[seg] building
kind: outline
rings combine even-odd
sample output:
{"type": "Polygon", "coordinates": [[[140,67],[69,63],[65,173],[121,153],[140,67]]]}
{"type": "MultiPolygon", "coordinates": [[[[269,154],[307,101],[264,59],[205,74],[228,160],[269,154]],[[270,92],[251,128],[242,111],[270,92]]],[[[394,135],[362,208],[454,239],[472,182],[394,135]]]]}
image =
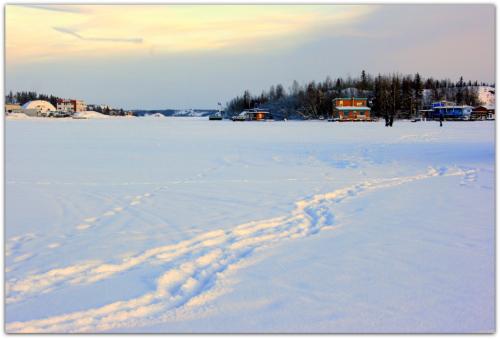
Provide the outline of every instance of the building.
{"type": "Polygon", "coordinates": [[[83,100],[65,99],[58,99],[57,104],[57,109],[58,111],[67,112],[79,112],[86,111],[87,107],[84,101],[83,100]]]}
{"type": "Polygon", "coordinates": [[[17,104],[5,104],[5,112],[6,114],[13,113],[19,113],[22,109],[21,105],[17,104]]]}
{"type": "Polygon", "coordinates": [[[35,100],[27,102],[23,105],[22,106],[22,111],[19,113],[24,113],[30,116],[47,116],[51,114],[51,112],[56,111],[56,109],[50,102],[42,100],[35,100]]]}
{"type": "Polygon", "coordinates": [[[232,117],[233,122],[234,121],[260,121],[269,120],[273,119],[273,117],[269,111],[261,109],[255,108],[256,109],[251,109],[245,110],[238,115],[232,117]]]}
{"type": "Polygon", "coordinates": [[[352,97],[350,98],[337,98],[333,99],[333,118],[337,118],[340,121],[371,121],[370,112],[371,114],[371,108],[367,106],[367,98],[360,98],[352,97]]]}
{"type": "Polygon", "coordinates": [[[495,106],[490,104],[488,105],[482,105],[474,108],[471,114],[471,120],[494,120],[495,118],[495,106]]]}
{"type": "Polygon", "coordinates": [[[440,119],[442,117],[447,120],[470,120],[473,108],[467,105],[457,105],[453,102],[447,101],[441,101],[432,103],[432,107],[430,109],[422,110],[420,111],[425,119],[436,120],[440,119]]]}

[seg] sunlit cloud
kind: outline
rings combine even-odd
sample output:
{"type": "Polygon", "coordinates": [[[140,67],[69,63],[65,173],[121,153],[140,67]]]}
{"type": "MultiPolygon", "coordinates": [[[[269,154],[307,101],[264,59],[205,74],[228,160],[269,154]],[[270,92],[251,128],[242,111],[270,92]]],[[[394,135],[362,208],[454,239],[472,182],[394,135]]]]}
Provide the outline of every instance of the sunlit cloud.
{"type": "Polygon", "coordinates": [[[330,34],[360,34],[355,32],[348,32],[344,28],[369,14],[376,6],[319,5],[315,6],[287,5],[42,5],[21,6],[17,5],[6,5],[6,56],[8,64],[37,61],[81,57],[91,57],[102,58],[118,55],[149,55],[153,50],[155,54],[186,53],[219,50],[223,53],[240,51],[247,53],[252,51],[277,50],[294,46],[311,37],[327,25],[330,34]]]}
{"type": "Polygon", "coordinates": [[[86,13],[89,11],[84,8],[86,7],[71,5],[48,5],[26,4],[20,4],[17,6],[21,6],[40,10],[44,10],[60,12],[79,13],[86,13]]]}
{"type": "Polygon", "coordinates": [[[64,34],[68,34],[77,38],[81,40],[90,41],[112,42],[123,42],[138,43],[142,43],[144,39],[140,38],[117,38],[95,37],[85,37],[73,30],[67,28],[59,27],[53,27],[53,29],[64,34]]]}

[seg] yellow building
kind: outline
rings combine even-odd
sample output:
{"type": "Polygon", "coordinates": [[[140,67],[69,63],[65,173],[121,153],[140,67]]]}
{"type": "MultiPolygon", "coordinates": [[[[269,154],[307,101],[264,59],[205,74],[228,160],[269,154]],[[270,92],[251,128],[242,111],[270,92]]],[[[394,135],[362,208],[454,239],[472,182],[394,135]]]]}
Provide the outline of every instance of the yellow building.
{"type": "Polygon", "coordinates": [[[11,113],[15,113],[21,110],[22,109],[21,105],[17,104],[5,104],[5,112],[6,114],[11,113]]]}

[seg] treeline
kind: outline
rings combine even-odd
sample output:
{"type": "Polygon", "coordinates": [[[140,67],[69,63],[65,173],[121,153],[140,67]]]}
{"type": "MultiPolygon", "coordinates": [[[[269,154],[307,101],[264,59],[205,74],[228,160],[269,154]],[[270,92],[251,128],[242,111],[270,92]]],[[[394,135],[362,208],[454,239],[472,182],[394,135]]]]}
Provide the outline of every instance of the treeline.
{"type": "Polygon", "coordinates": [[[24,91],[13,93],[11,90],[7,96],[6,94],[5,101],[7,103],[16,103],[22,105],[30,101],[35,100],[44,100],[50,102],[55,108],[57,105],[57,100],[61,98],[51,95],[42,94],[38,94],[33,91],[24,91]]]}
{"type": "Polygon", "coordinates": [[[435,101],[444,100],[453,101],[460,105],[464,104],[474,106],[479,104],[477,90],[479,86],[494,86],[494,84],[479,83],[475,81],[464,81],[462,77],[456,83],[448,79],[440,80],[432,78],[423,79],[418,72],[414,75],[406,75],[396,74],[372,76],[363,70],[358,78],[338,78],[333,81],[329,76],[322,82],[311,82],[301,85],[295,80],[287,90],[280,84],[271,86],[269,90],[263,92],[259,95],[252,95],[247,89],[242,95],[231,100],[226,107],[226,112],[231,116],[237,114],[243,110],[256,107],[268,109],[278,118],[308,118],[329,117],[332,112],[332,100],[337,97],[366,97],[372,109],[372,114],[379,116],[392,115],[398,117],[412,116],[435,101]]]}

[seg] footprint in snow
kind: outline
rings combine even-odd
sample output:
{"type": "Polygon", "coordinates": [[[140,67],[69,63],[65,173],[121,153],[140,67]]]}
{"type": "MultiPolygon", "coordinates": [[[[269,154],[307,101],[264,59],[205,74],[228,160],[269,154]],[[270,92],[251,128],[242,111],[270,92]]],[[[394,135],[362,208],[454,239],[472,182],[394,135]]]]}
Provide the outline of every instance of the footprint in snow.
{"type": "Polygon", "coordinates": [[[87,224],[79,224],[81,225],[77,225],[76,228],[79,230],[83,230],[87,229],[91,227],[91,225],[87,224]]]}
{"type": "Polygon", "coordinates": [[[30,253],[26,253],[26,254],[21,255],[13,259],[15,260],[12,260],[16,263],[27,260],[28,259],[32,257],[34,255],[30,253]]]}

